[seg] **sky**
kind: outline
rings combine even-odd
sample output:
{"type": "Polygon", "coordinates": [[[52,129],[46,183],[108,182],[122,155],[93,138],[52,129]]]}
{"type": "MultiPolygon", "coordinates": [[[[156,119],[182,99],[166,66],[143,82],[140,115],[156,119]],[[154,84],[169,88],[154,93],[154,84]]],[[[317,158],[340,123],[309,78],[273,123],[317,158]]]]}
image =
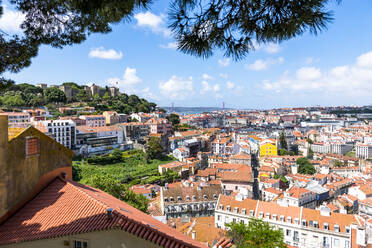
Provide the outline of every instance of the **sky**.
{"type": "MultiPolygon", "coordinates": [[[[5,73],[5,77],[13,79],[18,83],[29,83],[33,84],[44,83],[51,85],[72,81],[82,85],[94,84],[119,86],[121,92],[138,95],[156,103],[160,106],[177,106],[198,107],[222,107],[223,101],[228,108],[261,109],[283,107],[330,106],[351,105],[372,105],[372,14],[372,1],[368,0],[348,1],[344,0],[340,5],[331,5],[330,9],[334,12],[334,21],[328,25],[328,29],[316,36],[308,33],[293,39],[277,44],[260,45],[243,60],[237,62],[222,56],[223,51],[216,51],[213,57],[206,59],[199,58],[184,54],[176,49],[176,44],[167,26],[168,1],[156,0],[151,6],[149,11],[137,11],[130,22],[113,25],[113,31],[108,34],[94,34],[81,44],[66,47],[59,49],[46,46],[41,47],[38,56],[33,59],[31,66],[16,74],[5,73]]],[[[20,33],[19,25],[24,17],[5,4],[5,11],[0,20],[0,29],[10,33],[20,33]]]]}

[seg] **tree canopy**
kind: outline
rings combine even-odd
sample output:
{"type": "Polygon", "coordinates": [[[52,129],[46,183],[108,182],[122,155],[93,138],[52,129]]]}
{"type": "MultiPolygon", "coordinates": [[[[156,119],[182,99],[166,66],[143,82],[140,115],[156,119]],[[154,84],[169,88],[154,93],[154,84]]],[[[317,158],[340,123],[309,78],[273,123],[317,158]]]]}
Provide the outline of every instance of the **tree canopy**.
{"type": "Polygon", "coordinates": [[[236,245],[236,248],[263,248],[261,247],[270,248],[283,248],[287,247],[284,241],[283,235],[282,231],[276,229],[268,223],[258,219],[253,218],[249,221],[248,225],[240,222],[239,223],[233,222],[228,224],[229,229],[226,234],[233,240],[234,245],[236,245]]]}
{"type": "Polygon", "coordinates": [[[124,184],[120,183],[120,181],[113,178],[107,175],[95,175],[92,180],[91,186],[100,189],[113,196],[123,201],[144,212],[147,212],[147,205],[148,201],[147,198],[142,195],[138,195],[133,192],[127,188],[124,184]]]}
{"type": "MultiPolygon", "coordinates": [[[[178,49],[185,53],[205,58],[212,56],[215,50],[223,50],[224,56],[236,59],[241,59],[258,46],[270,42],[280,42],[301,35],[307,31],[315,34],[325,29],[327,25],[332,19],[332,12],[328,10],[328,4],[334,0],[300,0],[296,1],[278,0],[222,0],[218,1],[210,0],[172,0],[169,9],[169,26],[178,44],[178,49]]],[[[60,48],[67,45],[78,44],[86,40],[89,35],[95,33],[110,33],[112,24],[129,21],[134,12],[148,7],[150,0],[132,0],[126,1],[108,0],[104,1],[96,0],[85,1],[73,0],[10,0],[11,7],[25,14],[25,19],[21,26],[23,35],[9,35],[0,29],[0,74],[7,72],[18,72],[31,64],[31,59],[37,55],[39,47],[44,44],[60,48]]],[[[11,85],[13,81],[0,76],[0,84],[1,88],[11,85]]],[[[3,13],[3,7],[0,0],[0,18],[3,13]]]]}
{"type": "Polygon", "coordinates": [[[146,144],[146,153],[147,155],[150,159],[154,159],[161,158],[163,151],[163,149],[161,143],[161,139],[158,137],[150,137],[146,144]]]}
{"type": "Polygon", "coordinates": [[[296,163],[299,165],[299,169],[298,172],[302,174],[307,174],[311,175],[315,174],[316,171],[314,166],[310,163],[308,159],[304,157],[303,157],[296,159],[296,163]]]}

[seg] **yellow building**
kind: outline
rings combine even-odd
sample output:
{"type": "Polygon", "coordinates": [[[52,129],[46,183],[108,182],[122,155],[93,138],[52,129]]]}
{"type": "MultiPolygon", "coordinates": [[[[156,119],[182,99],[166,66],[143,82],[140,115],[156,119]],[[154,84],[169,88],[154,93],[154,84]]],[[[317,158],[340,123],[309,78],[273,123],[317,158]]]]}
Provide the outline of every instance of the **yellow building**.
{"type": "Polygon", "coordinates": [[[266,139],[262,141],[261,140],[260,147],[260,157],[266,157],[273,156],[277,156],[278,154],[276,142],[274,139],[266,139]]]}

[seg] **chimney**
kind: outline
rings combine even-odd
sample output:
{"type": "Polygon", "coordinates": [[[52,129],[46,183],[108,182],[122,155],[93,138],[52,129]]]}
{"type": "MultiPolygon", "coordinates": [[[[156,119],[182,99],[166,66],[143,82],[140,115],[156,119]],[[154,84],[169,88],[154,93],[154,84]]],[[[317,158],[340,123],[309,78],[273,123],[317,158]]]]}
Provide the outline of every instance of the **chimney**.
{"type": "Polygon", "coordinates": [[[196,232],[194,231],[192,231],[192,239],[195,240],[196,238],[196,232]]]}
{"type": "Polygon", "coordinates": [[[112,215],[113,209],[112,208],[108,208],[106,209],[108,218],[111,220],[113,216],[112,215]]]}

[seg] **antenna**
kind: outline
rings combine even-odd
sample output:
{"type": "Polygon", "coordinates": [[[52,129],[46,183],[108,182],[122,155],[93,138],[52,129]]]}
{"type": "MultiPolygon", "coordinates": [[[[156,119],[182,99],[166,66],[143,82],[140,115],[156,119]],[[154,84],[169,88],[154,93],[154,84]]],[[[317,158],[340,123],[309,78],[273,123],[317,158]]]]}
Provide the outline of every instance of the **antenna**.
{"type": "Polygon", "coordinates": [[[222,102],[222,106],[224,112],[225,110],[225,102],[222,102]]]}

